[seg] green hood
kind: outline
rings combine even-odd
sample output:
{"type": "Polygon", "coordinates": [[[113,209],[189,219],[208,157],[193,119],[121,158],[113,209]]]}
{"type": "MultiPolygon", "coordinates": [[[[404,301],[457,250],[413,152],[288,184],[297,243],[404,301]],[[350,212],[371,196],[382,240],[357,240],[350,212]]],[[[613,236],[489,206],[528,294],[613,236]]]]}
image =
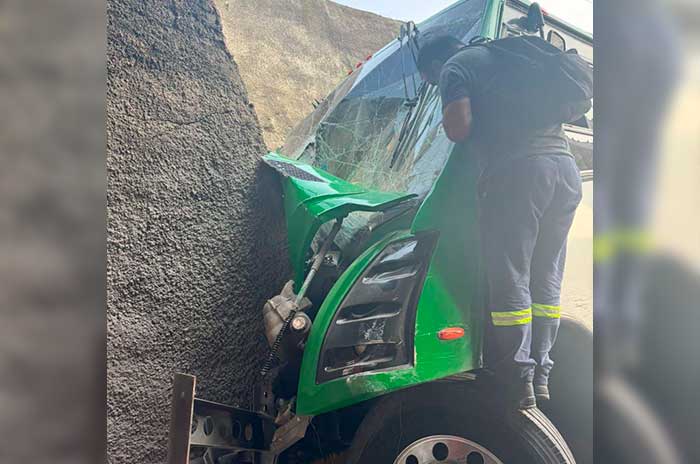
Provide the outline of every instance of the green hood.
{"type": "Polygon", "coordinates": [[[305,163],[289,159],[272,152],[263,157],[264,162],[277,171],[282,180],[290,259],[293,267],[295,284],[300,285],[304,277],[305,265],[308,250],[315,235],[321,225],[331,220],[345,216],[354,211],[380,211],[388,209],[399,203],[414,197],[414,194],[378,192],[346,181],[305,163]]]}

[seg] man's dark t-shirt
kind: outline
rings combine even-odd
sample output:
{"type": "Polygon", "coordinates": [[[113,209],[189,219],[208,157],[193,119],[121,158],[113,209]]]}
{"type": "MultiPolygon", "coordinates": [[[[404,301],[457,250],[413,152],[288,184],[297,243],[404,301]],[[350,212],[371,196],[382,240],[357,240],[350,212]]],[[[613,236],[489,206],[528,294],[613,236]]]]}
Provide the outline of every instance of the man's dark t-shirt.
{"type": "Polygon", "coordinates": [[[499,64],[493,53],[484,46],[472,46],[464,49],[448,60],[442,68],[439,85],[443,108],[452,102],[467,97],[471,99],[474,124],[472,134],[473,142],[480,154],[483,168],[491,169],[509,159],[519,158],[547,154],[566,155],[571,156],[569,146],[561,124],[534,131],[518,132],[516,128],[503,128],[496,132],[483,130],[479,121],[480,112],[488,107],[488,102],[479,99],[499,69],[499,64]]]}

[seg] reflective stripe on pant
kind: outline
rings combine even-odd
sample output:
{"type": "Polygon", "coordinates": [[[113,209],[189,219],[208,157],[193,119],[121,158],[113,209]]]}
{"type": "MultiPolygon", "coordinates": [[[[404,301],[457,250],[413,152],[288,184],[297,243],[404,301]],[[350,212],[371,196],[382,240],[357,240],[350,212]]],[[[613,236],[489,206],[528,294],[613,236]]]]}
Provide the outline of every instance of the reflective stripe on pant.
{"type": "Polygon", "coordinates": [[[576,209],[581,198],[581,185],[578,170],[572,158],[558,155],[543,155],[515,160],[491,175],[480,187],[480,217],[482,252],[488,287],[488,309],[492,323],[485,351],[486,364],[503,377],[531,380],[545,384],[553,364],[548,356],[558,333],[560,309],[560,295],[566,252],[566,240],[576,209]]]}
{"type": "Polygon", "coordinates": [[[544,317],[554,319],[560,319],[561,309],[559,305],[548,305],[533,303],[532,306],[532,310],[533,316],[538,317],[544,317]]]}
{"type": "Polygon", "coordinates": [[[531,307],[523,310],[491,312],[492,322],[494,326],[514,326],[529,324],[532,320],[533,313],[531,307]]]}

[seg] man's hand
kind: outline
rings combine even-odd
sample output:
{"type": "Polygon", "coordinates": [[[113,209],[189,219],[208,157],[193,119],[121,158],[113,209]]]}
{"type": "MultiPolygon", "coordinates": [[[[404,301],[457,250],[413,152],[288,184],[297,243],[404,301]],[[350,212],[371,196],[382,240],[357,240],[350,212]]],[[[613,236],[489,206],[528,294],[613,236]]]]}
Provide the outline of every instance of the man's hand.
{"type": "Polygon", "coordinates": [[[454,101],[447,105],[443,110],[443,126],[449,139],[456,143],[462,142],[468,138],[471,132],[472,120],[471,102],[469,98],[465,97],[454,101]]]}

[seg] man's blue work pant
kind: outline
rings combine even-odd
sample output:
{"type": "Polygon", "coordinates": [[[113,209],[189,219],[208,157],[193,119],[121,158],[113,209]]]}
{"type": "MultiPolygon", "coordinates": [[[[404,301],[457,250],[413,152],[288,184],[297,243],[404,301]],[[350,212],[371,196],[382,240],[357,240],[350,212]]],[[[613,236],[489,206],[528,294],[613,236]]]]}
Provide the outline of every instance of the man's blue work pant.
{"type": "Polygon", "coordinates": [[[534,381],[536,385],[546,384],[553,365],[549,353],[556,339],[560,320],[560,294],[565,260],[567,236],[582,194],[580,174],[573,158],[565,155],[540,155],[510,161],[480,181],[479,194],[482,251],[488,286],[488,317],[490,324],[485,353],[487,365],[504,381],[534,381]]]}

